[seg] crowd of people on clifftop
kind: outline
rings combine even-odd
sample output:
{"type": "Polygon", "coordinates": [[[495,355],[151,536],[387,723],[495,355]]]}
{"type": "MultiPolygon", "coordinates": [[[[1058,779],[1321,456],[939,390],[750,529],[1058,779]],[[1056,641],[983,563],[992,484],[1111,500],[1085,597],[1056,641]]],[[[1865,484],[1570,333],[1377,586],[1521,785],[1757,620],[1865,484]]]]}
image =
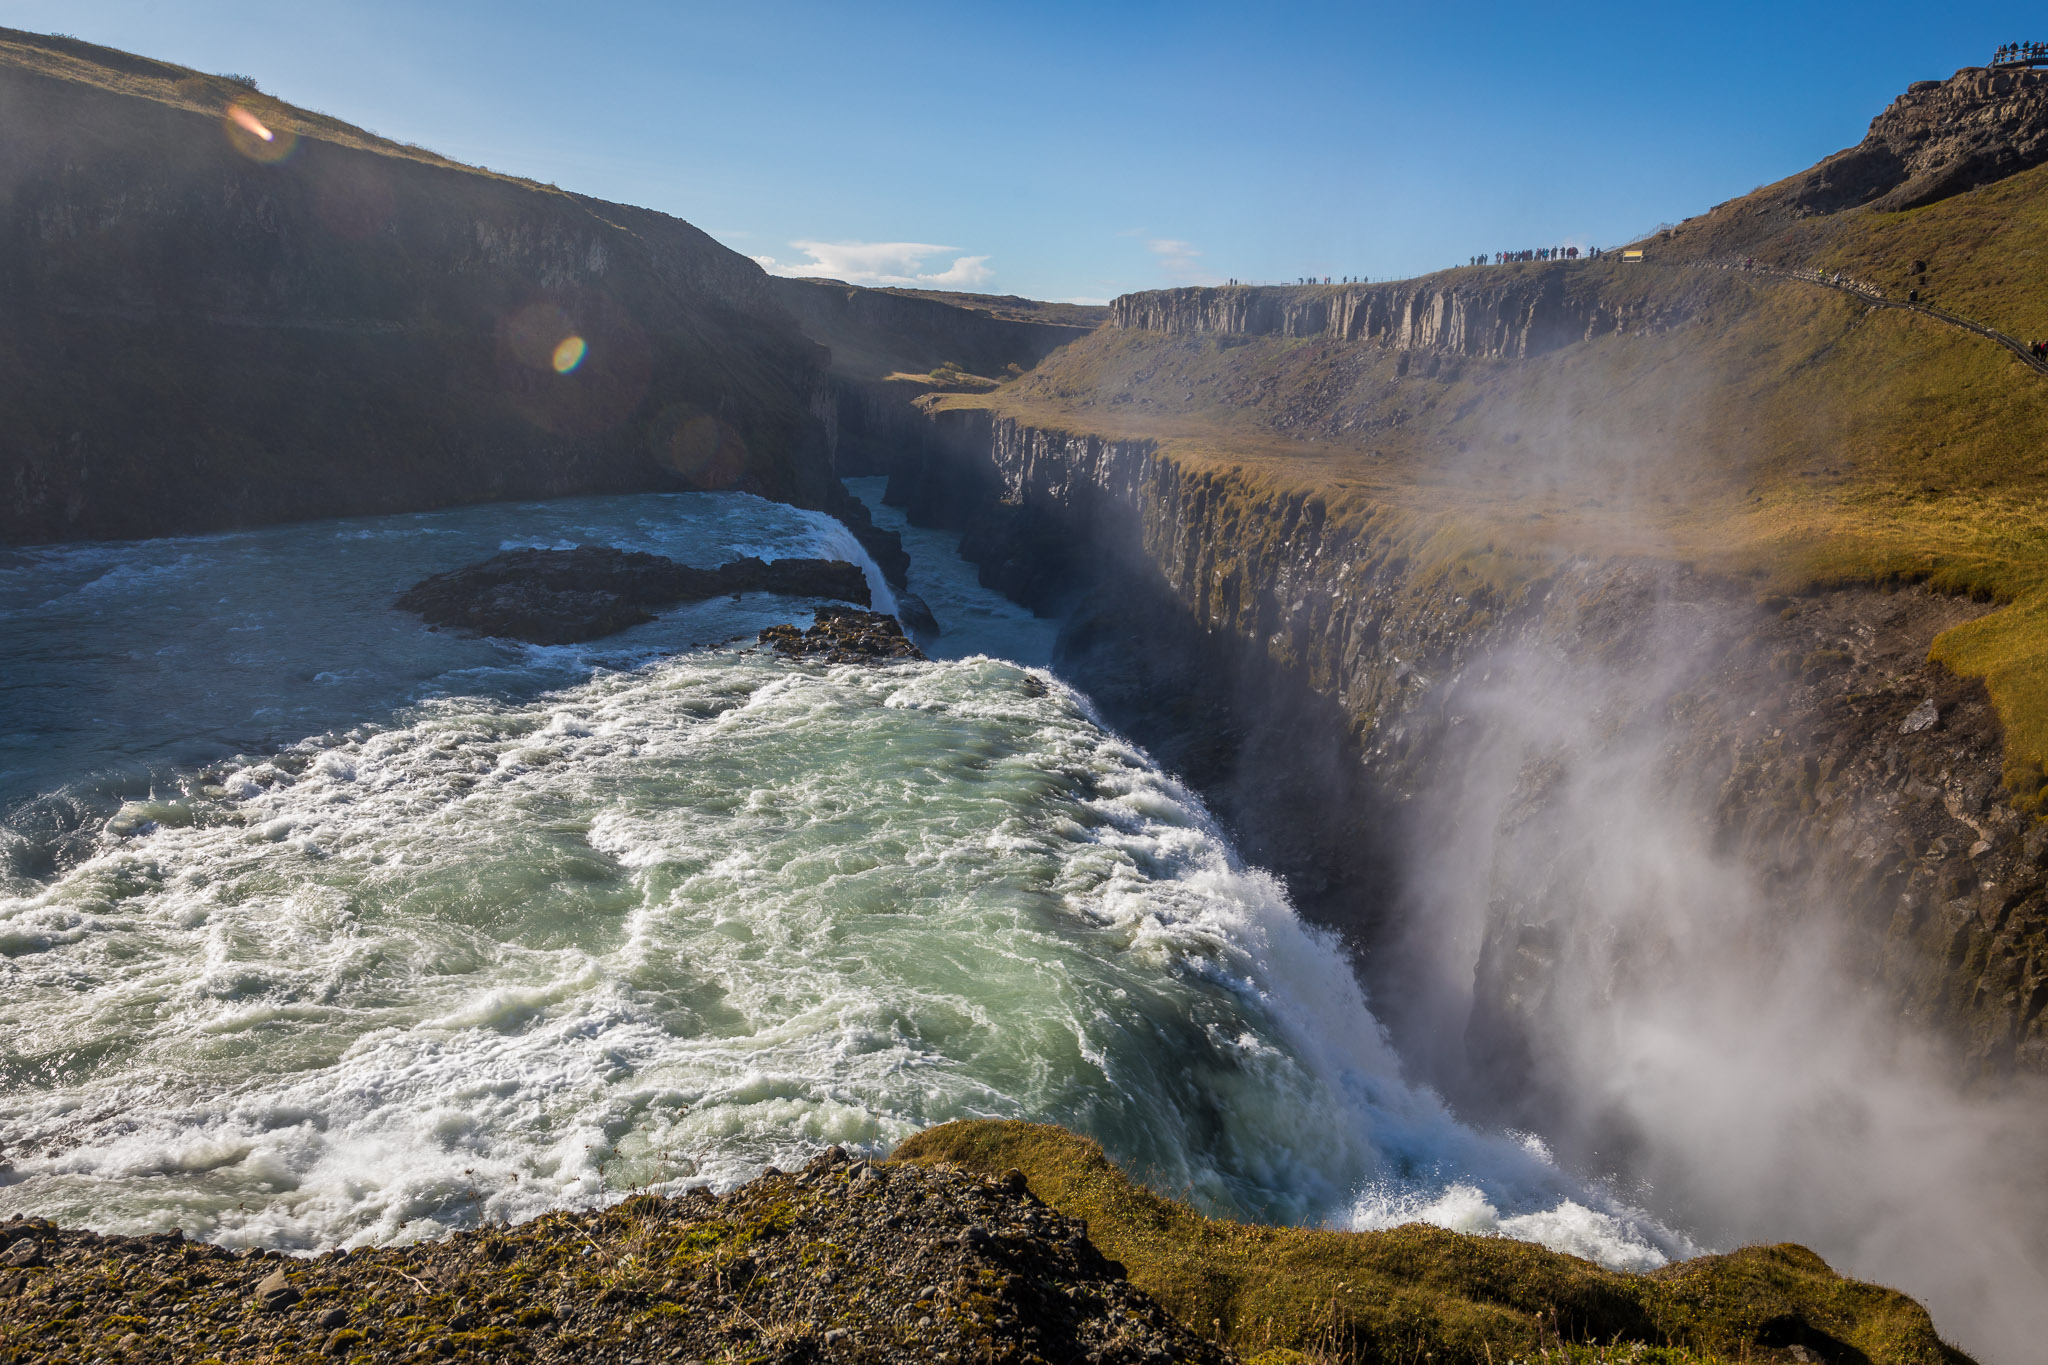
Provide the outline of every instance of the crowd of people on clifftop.
{"type": "Polygon", "coordinates": [[[1479,254],[1468,259],[1468,266],[1529,262],[1575,260],[1582,258],[1596,258],[1604,254],[1600,248],[1588,248],[1583,250],[1575,245],[1479,254]]]}
{"type": "Polygon", "coordinates": [[[2022,62],[2048,59],[2048,43],[2034,42],[2008,43],[2000,46],[1995,55],[1993,65],[1997,65],[2012,62],[2022,62]]]}

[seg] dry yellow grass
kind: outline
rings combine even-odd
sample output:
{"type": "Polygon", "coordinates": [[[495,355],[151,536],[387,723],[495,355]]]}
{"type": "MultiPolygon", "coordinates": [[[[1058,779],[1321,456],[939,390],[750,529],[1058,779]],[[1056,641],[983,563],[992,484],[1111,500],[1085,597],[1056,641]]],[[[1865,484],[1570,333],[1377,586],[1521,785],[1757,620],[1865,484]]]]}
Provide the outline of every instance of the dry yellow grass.
{"type": "Polygon", "coordinates": [[[328,115],[296,107],[225,76],[206,73],[64,37],[0,28],[0,64],[56,79],[66,80],[220,118],[231,105],[240,105],[273,130],[511,182],[544,192],[562,193],[555,187],[457,162],[425,148],[388,139],[328,115]]]}

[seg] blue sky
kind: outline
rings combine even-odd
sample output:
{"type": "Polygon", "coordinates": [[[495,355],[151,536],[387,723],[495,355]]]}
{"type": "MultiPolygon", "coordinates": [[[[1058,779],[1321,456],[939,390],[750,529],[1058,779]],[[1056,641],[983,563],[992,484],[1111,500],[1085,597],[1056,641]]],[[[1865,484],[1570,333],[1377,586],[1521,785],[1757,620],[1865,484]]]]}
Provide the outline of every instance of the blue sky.
{"type": "Polygon", "coordinates": [[[277,0],[0,0],[0,25],[64,33],[213,71],[252,74],[268,92],[460,159],[679,215],[776,269],[1056,298],[1103,299],[1128,290],[1227,278],[1414,274],[1486,252],[1559,243],[1614,244],[1785,175],[1858,140],[1870,118],[1909,83],[1985,61],[1999,41],[2048,39],[2048,16],[2022,4],[1731,4],[1711,9],[1673,6],[1278,4],[699,4],[657,0],[277,0]]]}

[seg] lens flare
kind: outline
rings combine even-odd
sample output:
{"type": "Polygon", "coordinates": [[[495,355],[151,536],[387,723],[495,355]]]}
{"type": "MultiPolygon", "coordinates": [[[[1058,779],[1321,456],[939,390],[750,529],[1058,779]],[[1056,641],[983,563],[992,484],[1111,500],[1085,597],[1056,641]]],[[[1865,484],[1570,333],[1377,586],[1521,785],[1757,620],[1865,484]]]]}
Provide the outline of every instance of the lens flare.
{"type": "Polygon", "coordinates": [[[587,351],[586,342],[580,336],[572,335],[565,338],[556,345],[552,354],[552,364],[555,371],[561,374],[571,373],[582,363],[587,351]]]}
{"type": "Polygon", "coordinates": [[[238,103],[228,105],[223,114],[223,127],[230,143],[243,155],[254,161],[266,164],[279,162],[289,155],[296,145],[296,135],[288,129],[268,125],[249,109],[238,103]]]}
{"type": "Polygon", "coordinates": [[[275,142],[275,133],[263,124],[252,114],[240,106],[231,106],[227,115],[243,129],[263,142],[268,143],[275,142]]]}

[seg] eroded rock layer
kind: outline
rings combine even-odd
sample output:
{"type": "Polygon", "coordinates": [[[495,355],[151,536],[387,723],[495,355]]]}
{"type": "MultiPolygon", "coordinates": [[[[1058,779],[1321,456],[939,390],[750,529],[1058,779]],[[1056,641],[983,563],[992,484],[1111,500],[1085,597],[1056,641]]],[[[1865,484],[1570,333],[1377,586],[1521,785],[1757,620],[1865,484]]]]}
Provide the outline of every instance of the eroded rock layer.
{"type": "Polygon", "coordinates": [[[1053,1212],[1029,1193],[1021,1175],[1007,1181],[928,1167],[857,1162],[837,1148],[796,1174],[772,1172],[722,1198],[700,1188],[678,1199],[641,1195],[600,1213],[556,1213],[518,1226],[461,1233],[439,1243],[338,1252],[305,1260],[184,1242],[179,1236],[106,1237],[35,1221],[0,1225],[9,1252],[0,1275],[0,1360],[17,1363],[98,1359],[171,1362],[280,1360],[581,1362],[599,1359],[818,1361],[1017,1359],[1131,1365],[1157,1360],[1222,1363],[1230,1357],[1172,1320],[1089,1243],[1084,1225],[1053,1212]]]}

